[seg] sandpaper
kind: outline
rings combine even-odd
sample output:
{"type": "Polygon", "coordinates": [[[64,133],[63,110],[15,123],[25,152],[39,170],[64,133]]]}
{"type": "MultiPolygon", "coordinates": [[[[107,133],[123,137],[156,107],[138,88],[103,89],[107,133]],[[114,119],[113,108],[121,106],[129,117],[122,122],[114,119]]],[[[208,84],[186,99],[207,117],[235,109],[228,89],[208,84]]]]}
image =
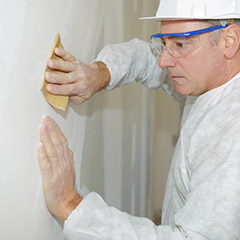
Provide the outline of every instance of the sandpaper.
{"type": "MultiPolygon", "coordinates": [[[[50,105],[57,109],[60,109],[64,111],[66,110],[69,98],[69,96],[55,95],[48,92],[46,88],[48,83],[46,82],[45,78],[43,79],[42,90],[45,97],[45,98],[50,105]]],[[[63,48],[63,46],[61,42],[61,38],[59,33],[57,33],[48,59],[53,59],[57,60],[64,61],[63,59],[55,55],[54,50],[56,47],[61,48],[63,48]]],[[[62,73],[59,71],[53,70],[46,66],[45,72],[62,73]]]]}

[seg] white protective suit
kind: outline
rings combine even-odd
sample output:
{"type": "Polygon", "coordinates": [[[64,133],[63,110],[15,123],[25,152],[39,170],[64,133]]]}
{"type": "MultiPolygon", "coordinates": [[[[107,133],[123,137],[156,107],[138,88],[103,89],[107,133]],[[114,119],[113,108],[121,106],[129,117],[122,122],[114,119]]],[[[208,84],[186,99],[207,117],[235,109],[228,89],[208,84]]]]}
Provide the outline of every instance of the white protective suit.
{"type": "MultiPolygon", "coordinates": [[[[182,239],[205,240],[240,240],[240,73],[227,83],[200,96],[191,101],[187,99],[182,121],[180,136],[174,153],[168,179],[163,208],[163,221],[161,226],[155,226],[150,220],[131,216],[107,205],[97,193],[90,193],[71,214],[64,225],[64,233],[67,239],[76,240],[83,239],[90,240],[115,239],[134,240],[138,239],[145,240],[178,240],[182,239]]],[[[169,82],[166,73],[157,67],[157,59],[152,55],[150,46],[142,41],[135,39],[127,43],[104,47],[97,60],[102,60],[107,64],[111,72],[112,76],[108,89],[131,82],[135,79],[149,87],[164,89],[171,94],[173,88],[169,86],[169,82]],[[159,79],[161,74],[161,82],[159,79]]]]}

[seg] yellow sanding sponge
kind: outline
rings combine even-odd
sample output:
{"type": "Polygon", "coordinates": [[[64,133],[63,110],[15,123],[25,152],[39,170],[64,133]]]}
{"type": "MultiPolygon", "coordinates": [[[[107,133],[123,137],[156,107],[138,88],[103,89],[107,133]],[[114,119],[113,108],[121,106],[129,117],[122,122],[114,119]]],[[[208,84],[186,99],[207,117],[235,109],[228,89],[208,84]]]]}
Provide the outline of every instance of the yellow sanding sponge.
{"type": "MultiPolygon", "coordinates": [[[[47,83],[45,79],[43,80],[42,89],[43,93],[45,97],[45,98],[50,105],[57,109],[61,109],[61,110],[65,111],[68,103],[69,98],[68,96],[56,95],[49,93],[46,88],[48,83],[47,83]]],[[[63,48],[63,46],[61,42],[60,34],[58,33],[57,33],[51,50],[50,55],[48,59],[53,59],[57,60],[64,61],[63,59],[55,55],[54,50],[56,47],[61,48],[63,48]]],[[[59,72],[61,71],[52,70],[47,66],[46,67],[45,72],[61,73],[59,72]]]]}

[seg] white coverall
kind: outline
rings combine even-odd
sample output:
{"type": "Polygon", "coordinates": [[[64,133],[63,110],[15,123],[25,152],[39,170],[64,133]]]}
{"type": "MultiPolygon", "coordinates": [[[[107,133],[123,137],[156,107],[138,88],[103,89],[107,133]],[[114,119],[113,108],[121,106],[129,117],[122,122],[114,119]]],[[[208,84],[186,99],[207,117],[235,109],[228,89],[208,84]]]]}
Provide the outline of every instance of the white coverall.
{"type": "MultiPolygon", "coordinates": [[[[111,207],[107,206],[100,196],[95,193],[88,194],[64,223],[64,232],[66,239],[73,240],[85,239],[90,240],[115,239],[134,240],[138,239],[145,240],[178,240],[182,239],[205,240],[240,240],[240,73],[231,80],[225,84],[193,99],[188,96],[184,111],[179,139],[173,157],[169,173],[163,208],[163,221],[161,226],[156,226],[148,219],[135,217],[111,207]]],[[[111,81],[107,89],[126,84],[136,80],[152,88],[164,89],[171,94],[173,89],[165,71],[161,70],[157,65],[158,60],[152,55],[150,45],[137,39],[118,45],[107,46],[102,50],[97,59],[106,63],[112,75],[111,81]]]]}

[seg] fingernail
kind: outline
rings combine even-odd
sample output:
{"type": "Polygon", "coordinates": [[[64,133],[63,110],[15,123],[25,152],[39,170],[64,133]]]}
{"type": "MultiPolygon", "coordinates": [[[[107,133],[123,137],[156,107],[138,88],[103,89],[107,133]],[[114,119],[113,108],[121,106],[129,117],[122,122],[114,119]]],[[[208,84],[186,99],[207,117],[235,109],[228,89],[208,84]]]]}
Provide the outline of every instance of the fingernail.
{"type": "Polygon", "coordinates": [[[49,115],[43,115],[42,118],[42,120],[48,116],[49,115]]]}
{"type": "Polygon", "coordinates": [[[58,53],[59,52],[59,48],[57,46],[55,49],[55,53],[58,53]]]}
{"type": "Polygon", "coordinates": [[[36,147],[38,150],[42,150],[44,146],[43,143],[39,143],[36,147]]]}
{"type": "Polygon", "coordinates": [[[50,118],[49,116],[45,116],[42,118],[42,122],[45,123],[49,123],[51,119],[50,118]]]}
{"type": "Polygon", "coordinates": [[[55,88],[55,86],[53,85],[48,84],[47,86],[47,90],[50,92],[54,92],[55,88]]]}
{"type": "Polygon", "coordinates": [[[48,66],[51,67],[49,68],[54,67],[55,63],[55,61],[51,59],[49,60],[48,61],[48,66]]]}
{"type": "Polygon", "coordinates": [[[46,117],[46,123],[51,123],[51,121],[50,117],[46,117]]]}
{"type": "Polygon", "coordinates": [[[43,115],[42,120],[42,121],[46,121],[47,117],[48,118],[50,117],[47,115],[43,115]]]}
{"type": "Polygon", "coordinates": [[[55,75],[53,73],[47,72],[45,73],[45,77],[48,81],[49,80],[53,79],[55,75]]]}

